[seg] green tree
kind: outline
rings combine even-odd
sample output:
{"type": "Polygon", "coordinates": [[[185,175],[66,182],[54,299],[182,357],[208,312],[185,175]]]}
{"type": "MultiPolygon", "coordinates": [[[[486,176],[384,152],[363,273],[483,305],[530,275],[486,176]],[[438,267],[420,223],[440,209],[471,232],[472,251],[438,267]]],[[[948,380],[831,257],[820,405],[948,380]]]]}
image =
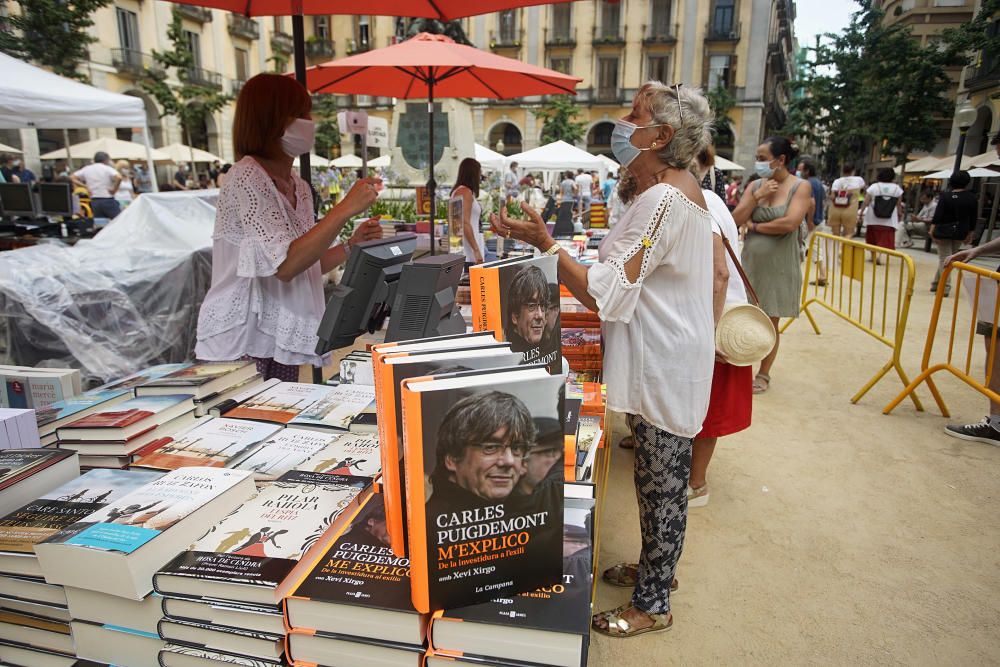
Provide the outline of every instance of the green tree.
{"type": "Polygon", "coordinates": [[[974,64],[980,51],[987,51],[995,54],[1000,52],[1000,31],[990,31],[990,26],[996,16],[1000,11],[1000,0],[984,0],[979,10],[972,20],[956,28],[950,28],[944,31],[941,36],[941,43],[947,46],[949,55],[955,64],[974,64]]]}
{"type": "Polygon", "coordinates": [[[161,116],[175,116],[180,123],[184,134],[185,144],[190,146],[193,129],[202,123],[206,117],[218,111],[231,101],[232,97],[197,76],[191,76],[195,71],[195,61],[183,29],[182,17],[176,7],[172,9],[172,19],[167,32],[172,48],[168,51],[153,51],[152,58],[163,68],[164,74],[147,76],[140,84],[143,90],[156,99],[162,110],[161,116]],[[175,69],[180,85],[168,83],[166,74],[171,68],[175,69]]]}
{"type": "Polygon", "coordinates": [[[332,149],[340,146],[340,135],[337,117],[338,110],[336,105],[335,96],[331,94],[318,94],[313,96],[313,103],[312,114],[316,124],[315,149],[317,154],[324,157],[330,157],[332,149]]]}
{"type": "Polygon", "coordinates": [[[20,11],[5,18],[11,30],[0,30],[0,50],[15,57],[36,62],[60,75],[84,81],[90,80],[86,73],[78,72],[78,66],[89,59],[88,45],[96,41],[87,31],[94,23],[91,17],[94,11],[109,4],[112,0],[16,0],[20,11]]]}
{"type": "Polygon", "coordinates": [[[580,109],[569,95],[550,96],[548,103],[540,109],[532,112],[538,119],[543,121],[541,140],[545,144],[560,140],[573,144],[583,138],[587,122],[574,120],[580,115],[580,109]]]}
{"type": "Polygon", "coordinates": [[[726,88],[720,85],[713,90],[707,92],[706,97],[714,115],[715,116],[712,129],[715,134],[731,134],[733,121],[728,113],[735,107],[736,101],[732,93],[726,88]]]}

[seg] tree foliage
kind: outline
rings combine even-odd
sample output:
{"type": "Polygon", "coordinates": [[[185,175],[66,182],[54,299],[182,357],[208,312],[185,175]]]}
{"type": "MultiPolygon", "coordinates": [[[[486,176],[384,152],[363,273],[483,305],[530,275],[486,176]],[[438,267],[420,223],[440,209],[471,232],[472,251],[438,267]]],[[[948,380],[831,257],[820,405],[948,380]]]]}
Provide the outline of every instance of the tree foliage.
{"type": "Polygon", "coordinates": [[[94,11],[109,4],[112,0],[16,0],[20,11],[5,18],[11,30],[0,30],[0,51],[21,59],[36,62],[60,75],[88,82],[89,77],[85,73],[78,71],[78,66],[89,59],[88,45],[96,41],[87,31],[94,23],[91,17],[94,11]]]}
{"type": "Polygon", "coordinates": [[[586,122],[574,120],[580,115],[580,109],[569,95],[559,95],[550,97],[548,103],[540,109],[532,111],[535,117],[543,121],[541,140],[545,144],[560,140],[573,144],[580,140],[584,137],[586,122]]]}
{"type": "Polygon", "coordinates": [[[318,155],[325,157],[330,157],[332,148],[340,145],[340,135],[337,117],[338,110],[336,105],[335,96],[330,94],[318,94],[313,97],[312,115],[316,123],[315,150],[318,155]]]}
{"type": "Polygon", "coordinates": [[[717,135],[731,135],[733,122],[728,113],[735,107],[736,100],[730,90],[720,85],[713,90],[707,91],[706,96],[714,116],[714,120],[712,130],[717,135]]]}
{"type": "Polygon", "coordinates": [[[828,34],[825,41],[814,50],[814,60],[807,65],[804,75],[790,83],[792,98],[786,132],[816,146],[824,154],[827,170],[834,170],[839,163],[862,159],[872,145],[880,145],[882,154],[893,156],[897,163],[903,163],[911,150],[931,150],[939,137],[937,119],[951,115],[953,104],[945,97],[949,82],[944,68],[955,58],[949,49],[921,45],[911,34],[908,26],[898,23],[887,25],[883,22],[884,13],[872,2],[861,2],[861,9],[853,14],[849,26],[839,34],[828,34]]]}
{"type": "Polygon", "coordinates": [[[162,110],[161,116],[173,116],[178,119],[184,132],[186,145],[191,145],[191,137],[195,128],[201,124],[206,117],[219,111],[233,99],[212,85],[207,85],[192,74],[195,68],[195,61],[183,29],[182,17],[176,7],[172,11],[172,19],[167,32],[172,48],[167,51],[153,50],[152,58],[164,71],[155,75],[152,71],[140,82],[141,88],[156,100],[162,110]],[[170,84],[166,74],[173,67],[180,85],[170,84]]]}

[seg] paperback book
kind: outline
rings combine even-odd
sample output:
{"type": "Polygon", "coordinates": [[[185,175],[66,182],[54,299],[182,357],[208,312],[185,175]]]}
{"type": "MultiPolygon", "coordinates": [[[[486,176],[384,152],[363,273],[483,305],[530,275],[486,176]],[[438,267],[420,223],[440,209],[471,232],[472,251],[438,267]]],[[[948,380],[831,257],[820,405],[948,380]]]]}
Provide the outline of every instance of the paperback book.
{"type": "Polygon", "coordinates": [[[498,339],[510,342],[512,351],[523,353],[523,364],[545,364],[551,374],[562,374],[560,323],[560,305],[556,256],[538,256],[511,261],[502,260],[471,267],[470,273],[473,301],[473,328],[477,331],[496,331],[498,339]]]}
{"type": "Polygon", "coordinates": [[[112,390],[96,390],[55,402],[42,408],[36,408],[36,420],[40,435],[44,436],[54,432],[58,428],[99,410],[108,408],[115,404],[128,400],[131,396],[127,389],[114,389],[112,390]]]}
{"type": "Polygon", "coordinates": [[[289,627],[312,630],[322,633],[344,633],[348,627],[351,635],[418,645],[424,643],[428,615],[417,613],[410,599],[410,572],[408,559],[395,556],[389,545],[382,494],[375,494],[367,502],[344,532],[335,539],[297,584],[284,604],[289,627]]]}
{"type": "Polygon", "coordinates": [[[41,576],[42,572],[34,553],[34,546],[126,495],[161,477],[164,473],[154,471],[91,470],[50,491],[0,519],[0,573],[41,576]]]}
{"type": "Polygon", "coordinates": [[[5,516],[27,502],[78,476],[79,472],[79,462],[74,452],[37,448],[0,450],[0,516],[5,516]]]}
{"type": "Polygon", "coordinates": [[[225,629],[212,625],[164,618],[159,623],[158,634],[165,642],[191,646],[197,648],[240,654],[247,657],[275,661],[280,660],[284,655],[284,634],[273,634],[225,629]]]}
{"type": "Polygon", "coordinates": [[[419,612],[463,606],[556,584],[563,573],[560,554],[563,520],[564,435],[563,378],[549,375],[541,365],[524,368],[460,373],[402,381],[402,391],[412,591],[413,604],[419,612]]]}
{"type": "Polygon", "coordinates": [[[138,460],[134,465],[140,467],[169,470],[192,466],[231,467],[260,448],[263,441],[282,429],[280,425],[266,424],[243,420],[207,418],[175,436],[162,438],[150,445],[151,452],[138,460]]]}
{"type": "Polygon", "coordinates": [[[359,494],[370,486],[371,479],[292,470],[288,472],[211,528],[198,540],[156,573],[154,583],[157,591],[163,595],[213,598],[262,605],[277,605],[284,594],[282,584],[303,560],[307,562],[325,548],[334,535],[342,514],[357,505],[359,494]]]}
{"type": "Polygon", "coordinates": [[[237,464],[236,468],[252,472],[257,481],[272,481],[280,477],[288,471],[298,467],[315,455],[338,441],[341,436],[336,433],[315,431],[290,427],[279,430],[252,453],[237,464]]]}
{"type": "Polygon", "coordinates": [[[193,411],[193,402],[190,394],[173,394],[134,398],[117,405],[97,411],[89,415],[71,422],[57,429],[57,434],[60,440],[75,441],[124,441],[146,432],[173,419],[193,411]]]}
{"type": "Polygon", "coordinates": [[[209,526],[220,520],[256,491],[251,474],[242,471],[205,467],[188,467],[170,472],[89,515],[34,547],[47,582],[100,591],[140,601],[152,590],[152,575],[209,526]]]}
{"type": "Polygon", "coordinates": [[[185,362],[183,363],[177,363],[159,364],[137,372],[120,379],[109,382],[97,388],[97,390],[107,391],[110,390],[127,390],[132,394],[135,387],[139,386],[185,368],[192,364],[185,362]]]}
{"type": "Polygon", "coordinates": [[[290,421],[290,425],[316,429],[334,429],[344,431],[348,430],[353,419],[367,408],[375,400],[375,391],[373,386],[353,384],[342,384],[335,386],[328,386],[325,394],[314,403],[306,408],[290,421]]]}
{"type": "Polygon", "coordinates": [[[255,658],[203,648],[170,643],[168,642],[160,651],[158,658],[161,667],[214,667],[221,664],[239,667],[284,667],[288,664],[284,659],[270,660],[255,658]]]}
{"type": "Polygon", "coordinates": [[[235,362],[197,362],[135,387],[136,396],[188,393],[193,394],[196,399],[200,399],[245,381],[257,373],[255,363],[251,361],[239,361],[235,362]]]}
{"type": "Polygon", "coordinates": [[[248,419],[286,424],[290,422],[304,410],[327,395],[331,387],[316,384],[281,382],[250,398],[236,407],[222,414],[229,418],[248,419]]]}
{"type": "Polygon", "coordinates": [[[322,448],[311,455],[309,459],[295,466],[298,469],[312,472],[367,477],[377,477],[381,471],[380,445],[378,437],[373,435],[360,435],[347,433],[335,438],[322,448]]]}

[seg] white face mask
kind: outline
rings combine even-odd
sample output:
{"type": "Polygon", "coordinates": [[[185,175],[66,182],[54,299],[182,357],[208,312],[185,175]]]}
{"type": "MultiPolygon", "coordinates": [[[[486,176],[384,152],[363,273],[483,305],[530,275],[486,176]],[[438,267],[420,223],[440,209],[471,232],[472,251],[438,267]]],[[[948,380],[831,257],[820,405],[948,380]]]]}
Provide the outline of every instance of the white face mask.
{"type": "Polygon", "coordinates": [[[309,119],[297,118],[286,129],[281,139],[282,149],[289,156],[294,158],[311,151],[314,145],[315,133],[315,122],[309,119]]]}

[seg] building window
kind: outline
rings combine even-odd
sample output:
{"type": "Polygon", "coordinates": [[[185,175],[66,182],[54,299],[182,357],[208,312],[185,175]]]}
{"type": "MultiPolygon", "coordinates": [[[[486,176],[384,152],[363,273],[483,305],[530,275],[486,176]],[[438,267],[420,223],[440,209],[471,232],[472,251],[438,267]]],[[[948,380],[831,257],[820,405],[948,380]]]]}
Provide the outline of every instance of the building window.
{"type": "Polygon", "coordinates": [[[366,15],[358,17],[358,32],[357,36],[358,48],[361,50],[368,50],[370,47],[370,39],[371,35],[370,24],[370,17],[366,15]]]}
{"type": "Polygon", "coordinates": [[[651,4],[651,20],[650,27],[651,35],[655,36],[671,34],[671,0],[653,0],[651,4]]]}
{"type": "Polygon", "coordinates": [[[934,0],[934,6],[939,7],[963,7],[969,4],[973,4],[966,1],[968,0],[934,0]]]}
{"type": "Polygon", "coordinates": [[[565,74],[570,74],[571,59],[567,57],[550,58],[550,69],[565,74]]]}
{"type": "Polygon", "coordinates": [[[646,79],[662,82],[668,82],[672,80],[669,69],[669,56],[649,56],[647,63],[648,64],[646,79]]]}
{"type": "Polygon", "coordinates": [[[910,11],[915,8],[915,0],[902,0],[900,7],[902,12],[910,11]]]}
{"type": "Polygon", "coordinates": [[[600,33],[601,37],[606,39],[615,38],[619,36],[621,5],[620,1],[605,0],[601,0],[600,17],[601,24],[600,33]]]}
{"type": "Polygon", "coordinates": [[[619,59],[616,57],[607,57],[598,59],[598,98],[604,100],[612,100],[617,99],[618,95],[619,67],[619,59]]]}
{"type": "Polygon", "coordinates": [[[330,37],[329,20],[329,16],[316,16],[313,18],[314,24],[313,29],[314,35],[317,39],[324,40],[328,40],[330,37]]]}
{"type": "Polygon", "coordinates": [[[731,84],[731,61],[732,59],[730,55],[712,55],[709,59],[709,66],[707,88],[710,91],[720,88],[728,88],[731,84]]]}
{"type": "Polygon", "coordinates": [[[236,79],[239,81],[246,81],[249,77],[249,52],[245,49],[239,48],[235,48],[235,61],[236,79]]]}
{"type": "Polygon", "coordinates": [[[711,32],[715,35],[730,35],[733,31],[735,19],[735,0],[715,0],[714,10],[712,14],[711,32]]]}
{"type": "Polygon", "coordinates": [[[137,13],[120,8],[116,8],[116,14],[120,47],[125,50],[136,51],[140,51],[139,33],[138,28],[137,13]]]}
{"type": "Polygon", "coordinates": [[[516,10],[506,10],[498,13],[498,28],[499,42],[502,44],[512,44],[517,41],[518,37],[517,32],[517,14],[516,10]]]}
{"type": "Polygon", "coordinates": [[[571,26],[572,22],[571,15],[572,4],[568,3],[552,4],[552,32],[553,36],[556,40],[569,41],[571,34],[571,26]]]}
{"type": "Polygon", "coordinates": [[[200,53],[200,34],[191,31],[185,30],[184,35],[187,47],[192,57],[192,67],[201,69],[202,63],[200,53]]]}

